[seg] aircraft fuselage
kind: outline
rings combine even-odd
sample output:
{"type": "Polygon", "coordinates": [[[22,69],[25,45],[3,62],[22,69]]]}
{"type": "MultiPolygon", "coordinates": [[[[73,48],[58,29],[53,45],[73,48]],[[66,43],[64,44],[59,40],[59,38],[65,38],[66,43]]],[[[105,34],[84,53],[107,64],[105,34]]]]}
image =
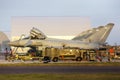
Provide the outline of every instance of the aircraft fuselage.
{"type": "Polygon", "coordinates": [[[10,43],[8,43],[12,46],[20,47],[29,46],[27,47],[32,46],[37,46],[52,47],[74,47],[86,49],[92,49],[97,48],[100,46],[98,44],[94,43],[87,42],[83,42],[78,40],[69,40],[55,39],[53,39],[49,38],[44,40],[35,39],[28,41],[30,40],[22,40],[14,41],[10,43]]]}

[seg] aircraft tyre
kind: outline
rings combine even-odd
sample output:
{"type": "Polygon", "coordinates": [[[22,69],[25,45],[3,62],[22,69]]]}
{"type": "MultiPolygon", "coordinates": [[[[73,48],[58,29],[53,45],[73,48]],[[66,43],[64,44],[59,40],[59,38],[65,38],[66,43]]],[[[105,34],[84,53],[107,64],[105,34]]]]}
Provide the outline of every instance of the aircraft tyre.
{"type": "Polygon", "coordinates": [[[45,58],[44,56],[44,61],[50,62],[50,57],[46,56],[45,58]]]}
{"type": "Polygon", "coordinates": [[[77,61],[81,61],[83,59],[81,57],[77,57],[76,60],[77,61]]]}
{"type": "Polygon", "coordinates": [[[58,57],[54,57],[52,61],[54,62],[58,62],[58,57]]]}

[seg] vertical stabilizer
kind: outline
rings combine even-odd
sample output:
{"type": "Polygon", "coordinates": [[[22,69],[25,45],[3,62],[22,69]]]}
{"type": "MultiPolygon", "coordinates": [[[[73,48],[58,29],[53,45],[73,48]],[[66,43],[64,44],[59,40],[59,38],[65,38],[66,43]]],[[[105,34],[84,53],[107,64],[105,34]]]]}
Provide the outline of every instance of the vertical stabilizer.
{"type": "Polygon", "coordinates": [[[88,42],[100,43],[101,44],[105,42],[112,29],[114,25],[113,23],[110,23],[105,26],[101,26],[97,28],[94,28],[90,30],[85,31],[79,35],[72,39],[73,40],[79,40],[83,41],[88,42]]]}

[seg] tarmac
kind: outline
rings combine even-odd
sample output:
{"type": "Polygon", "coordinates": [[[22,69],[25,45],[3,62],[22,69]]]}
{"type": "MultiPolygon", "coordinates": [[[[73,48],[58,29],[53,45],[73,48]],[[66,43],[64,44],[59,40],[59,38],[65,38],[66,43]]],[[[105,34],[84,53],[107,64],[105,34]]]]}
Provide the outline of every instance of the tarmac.
{"type": "Polygon", "coordinates": [[[36,73],[50,73],[50,74],[54,73],[58,74],[59,73],[73,73],[71,74],[76,73],[83,73],[81,74],[86,73],[91,73],[89,74],[94,73],[120,73],[120,67],[119,66],[115,67],[117,66],[108,66],[110,67],[106,66],[102,67],[104,66],[96,66],[98,67],[94,66],[18,66],[20,67],[12,66],[10,67],[6,66],[2,67],[4,66],[0,66],[0,74],[29,74],[33,73],[31,74],[36,73]]]}
{"type": "MultiPolygon", "coordinates": [[[[4,55],[0,55],[0,64],[11,64],[24,63],[45,63],[43,61],[35,60],[34,61],[30,60],[25,61],[19,60],[10,61],[6,60],[5,59],[4,55]]],[[[82,61],[78,62],[78,61],[67,60],[55,62],[52,62],[52,61],[48,63],[85,63],[98,62],[102,62],[100,61],[97,59],[95,60],[97,61],[82,61]]],[[[103,62],[109,62],[107,57],[105,58],[103,58],[102,61],[103,62]]],[[[120,59],[113,59],[115,60],[111,60],[111,62],[120,62],[120,59]]]]}
{"type": "MultiPolygon", "coordinates": [[[[19,67],[13,66],[0,66],[0,74],[29,74],[33,73],[31,74],[36,73],[51,73],[49,74],[54,73],[58,73],[56,74],[61,73],[83,73],[81,74],[86,73],[84,74],[88,73],[91,74],[91,73],[95,74],[93,73],[120,73],[120,67],[118,66],[59,66],[55,65],[57,66],[17,66],[19,67]]],[[[37,60],[35,61],[26,61],[16,60],[12,62],[11,60],[10,63],[7,59],[6,61],[4,56],[0,56],[0,64],[15,64],[22,63],[26,64],[31,63],[38,63],[42,64],[45,62],[41,61],[41,62],[37,60]]],[[[68,60],[70,61],[60,61],[56,62],[57,63],[92,63],[92,61],[85,61],[77,62],[79,61],[75,62],[77,61],[72,61],[68,60]]],[[[104,59],[103,58],[103,62],[108,62],[107,59],[108,58],[104,59]]],[[[114,62],[120,62],[120,60],[114,60],[114,62]]],[[[49,64],[55,63],[55,62],[49,62],[49,64]]],[[[95,62],[100,62],[99,60],[95,62]]]]}

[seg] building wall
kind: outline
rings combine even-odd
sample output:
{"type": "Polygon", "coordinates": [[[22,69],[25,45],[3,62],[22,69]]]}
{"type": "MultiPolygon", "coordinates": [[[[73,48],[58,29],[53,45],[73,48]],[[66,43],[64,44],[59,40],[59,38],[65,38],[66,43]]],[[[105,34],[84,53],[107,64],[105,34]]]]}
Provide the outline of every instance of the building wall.
{"type": "MultiPolygon", "coordinates": [[[[63,38],[60,36],[69,36],[70,39],[70,36],[75,36],[85,30],[86,30],[90,29],[91,23],[90,24],[90,19],[87,17],[21,17],[17,16],[19,17],[12,17],[11,26],[11,32],[12,40],[13,40],[17,39],[14,37],[18,37],[17,38],[21,36],[22,34],[29,35],[30,28],[31,30],[33,26],[34,27],[35,27],[39,29],[48,36],[55,36],[63,38]]],[[[65,38],[67,37],[62,37],[65,38]]]]}
{"type": "Polygon", "coordinates": [[[5,48],[11,49],[10,48],[8,44],[9,40],[6,34],[2,32],[0,32],[0,52],[5,50],[5,48]]]}

